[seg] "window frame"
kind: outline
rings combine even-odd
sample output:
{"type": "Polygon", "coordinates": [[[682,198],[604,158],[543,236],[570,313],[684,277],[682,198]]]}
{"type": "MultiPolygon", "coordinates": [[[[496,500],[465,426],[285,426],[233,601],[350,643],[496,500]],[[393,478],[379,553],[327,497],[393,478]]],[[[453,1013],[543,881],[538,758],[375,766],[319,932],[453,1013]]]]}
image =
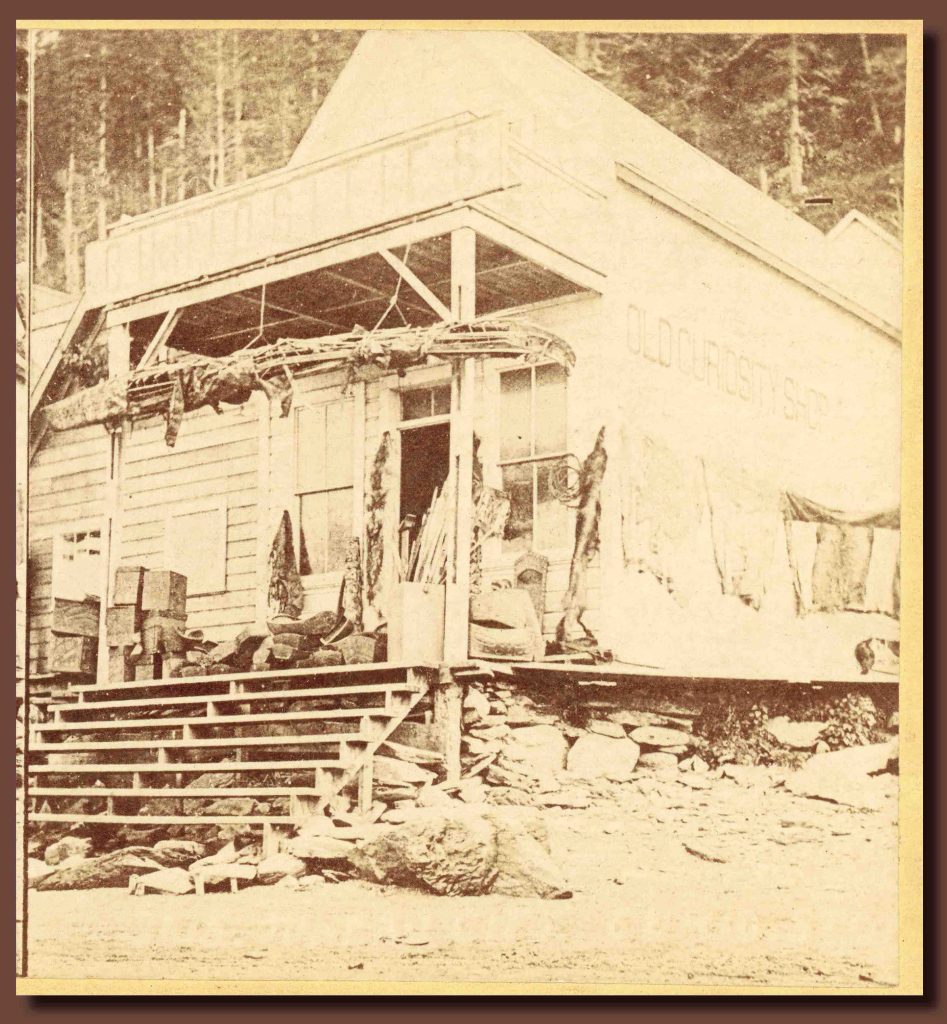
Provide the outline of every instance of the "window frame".
{"type": "Polygon", "coordinates": [[[97,516],[92,518],[71,520],[56,526],[52,539],[52,561],[50,587],[50,595],[54,600],[57,596],[64,599],[65,595],[57,594],[57,571],[61,563],[64,540],[66,534],[73,534],[81,532],[89,533],[98,532],[100,545],[99,560],[95,575],[95,586],[86,593],[90,595],[95,595],[101,602],[101,560],[104,556],[104,550],[101,546],[103,542],[104,524],[103,520],[97,516]]]}
{"type": "Polygon", "coordinates": [[[532,468],[532,522],[531,539],[523,551],[507,547],[508,541],[504,538],[498,538],[498,547],[503,561],[513,561],[525,551],[532,550],[546,555],[554,561],[569,555],[572,524],[572,513],[567,508],[567,520],[569,524],[561,544],[550,543],[544,546],[537,543],[538,465],[542,463],[560,461],[568,455],[569,424],[568,415],[568,373],[563,380],[566,414],[565,430],[566,446],[562,451],[536,454],[536,417],[537,371],[545,367],[560,367],[553,361],[499,367],[496,370],[496,392],[498,400],[498,415],[496,445],[496,463],[502,487],[503,471],[508,466],[529,464],[532,468]],[[525,371],[530,371],[529,396],[529,455],[510,458],[502,457],[503,425],[502,407],[503,403],[502,378],[506,375],[525,371]]]}
{"type": "Polygon", "coordinates": [[[344,573],[344,563],[337,568],[302,574],[302,540],[303,536],[302,499],[306,495],[339,493],[345,491],[349,492],[349,523],[351,536],[355,527],[355,456],[356,404],[352,397],[342,395],[337,387],[326,387],[307,395],[305,402],[296,404],[293,411],[292,428],[292,494],[294,513],[291,517],[296,557],[304,590],[309,590],[338,585],[344,573]],[[303,488],[303,482],[300,478],[300,414],[317,409],[325,410],[330,404],[339,404],[348,409],[351,416],[351,435],[349,457],[349,483],[343,487],[303,488]]]}

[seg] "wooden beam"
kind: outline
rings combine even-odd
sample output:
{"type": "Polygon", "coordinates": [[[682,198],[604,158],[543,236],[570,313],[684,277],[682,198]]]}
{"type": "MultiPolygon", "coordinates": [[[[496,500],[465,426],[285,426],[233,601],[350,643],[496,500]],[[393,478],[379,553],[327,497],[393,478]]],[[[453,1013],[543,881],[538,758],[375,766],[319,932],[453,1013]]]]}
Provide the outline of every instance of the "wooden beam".
{"type": "Polygon", "coordinates": [[[404,262],[387,249],[381,249],[380,254],[384,259],[417,294],[429,305],[440,318],[446,322],[450,322],[454,319],[453,313],[404,262]]]}
{"type": "Polygon", "coordinates": [[[165,346],[180,319],[182,312],[181,308],[173,308],[167,312],[162,322],[137,365],[138,369],[144,367],[156,361],[160,352],[165,346]]]}
{"type": "MultiPolygon", "coordinates": [[[[472,535],[473,405],[476,361],[472,358],[452,361],[450,453],[451,493],[453,528],[448,538],[448,575],[445,610],[445,633],[444,654],[446,662],[464,660],[468,657],[469,637],[470,555],[472,535]]],[[[476,233],[470,228],[461,228],[451,233],[451,319],[455,322],[469,322],[476,316],[476,233]]]]}

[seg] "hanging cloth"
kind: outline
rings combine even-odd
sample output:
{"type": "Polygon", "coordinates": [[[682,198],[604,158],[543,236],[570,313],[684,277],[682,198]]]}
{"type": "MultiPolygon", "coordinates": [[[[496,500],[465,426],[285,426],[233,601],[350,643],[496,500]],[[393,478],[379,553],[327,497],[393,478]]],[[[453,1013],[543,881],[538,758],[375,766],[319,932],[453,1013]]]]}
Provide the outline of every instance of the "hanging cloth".
{"type": "Polygon", "coordinates": [[[270,578],[268,596],[271,615],[283,615],[296,619],[302,614],[304,600],[304,593],[296,561],[290,516],[288,511],[284,510],[271,546],[268,563],[270,578]]]}
{"type": "Polygon", "coordinates": [[[865,606],[865,595],[873,542],[873,531],[869,528],[820,522],[817,529],[815,554],[812,570],[812,607],[820,611],[863,610],[865,606]]]}

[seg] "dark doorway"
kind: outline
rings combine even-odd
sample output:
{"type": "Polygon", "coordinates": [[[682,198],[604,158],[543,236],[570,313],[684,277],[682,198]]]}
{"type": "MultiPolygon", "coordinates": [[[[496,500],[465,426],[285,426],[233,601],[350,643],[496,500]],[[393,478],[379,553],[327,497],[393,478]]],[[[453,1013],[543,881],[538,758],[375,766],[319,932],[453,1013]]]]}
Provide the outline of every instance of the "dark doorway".
{"type": "Polygon", "coordinates": [[[450,442],[450,423],[442,423],[433,425],[403,430],[401,436],[401,461],[400,506],[401,542],[403,551],[405,542],[413,543],[420,527],[422,518],[429,508],[435,489],[442,491],[449,472],[450,442]]]}

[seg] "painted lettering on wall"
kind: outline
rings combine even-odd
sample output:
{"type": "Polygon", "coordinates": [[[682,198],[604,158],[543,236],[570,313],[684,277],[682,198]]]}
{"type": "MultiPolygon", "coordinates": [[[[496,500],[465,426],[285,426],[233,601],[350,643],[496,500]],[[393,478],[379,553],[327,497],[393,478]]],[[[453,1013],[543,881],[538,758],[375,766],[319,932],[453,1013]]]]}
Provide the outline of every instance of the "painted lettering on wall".
{"type": "Polygon", "coordinates": [[[829,409],[828,395],[808,383],[787,374],[778,366],[760,361],[727,342],[629,304],[627,316],[627,348],[631,354],[702,384],[716,392],[746,403],[770,415],[777,416],[814,430],[823,427],[829,409]]]}

